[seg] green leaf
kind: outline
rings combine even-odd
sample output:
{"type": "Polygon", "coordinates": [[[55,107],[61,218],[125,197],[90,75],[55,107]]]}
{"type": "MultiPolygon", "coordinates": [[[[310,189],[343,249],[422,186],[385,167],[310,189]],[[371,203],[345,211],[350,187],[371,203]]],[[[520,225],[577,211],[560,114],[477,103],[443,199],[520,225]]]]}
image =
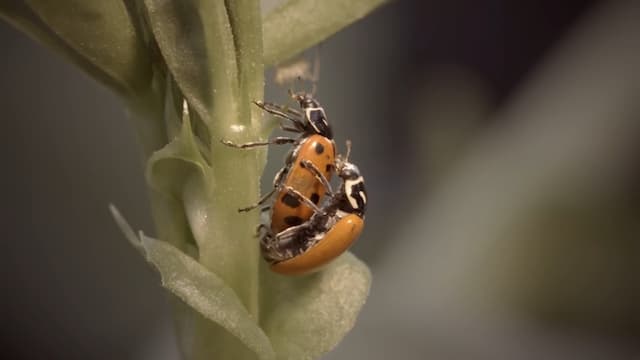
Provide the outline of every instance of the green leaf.
{"type": "Polygon", "coordinates": [[[151,77],[151,66],[146,47],[137,27],[137,16],[124,1],[100,1],[66,0],[55,1],[39,0],[26,0],[27,6],[13,2],[1,4],[1,9],[7,19],[21,30],[65,55],[95,78],[120,93],[135,93],[148,89],[151,77]]]}
{"type": "MultiPolygon", "coordinates": [[[[210,272],[196,261],[169,244],[146,236],[141,233],[141,241],[148,261],[159,271],[162,278],[162,285],[205,317],[219,325],[239,339],[246,346],[258,355],[259,359],[274,359],[274,353],[268,338],[262,330],[257,326],[256,321],[247,311],[232,289],[227,286],[218,276],[210,272]]],[[[217,339],[211,338],[212,343],[217,339]]]]}
{"type": "Polygon", "coordinates": [[[137,249],[141,251],[143,249],[141,245],[140,240],[135,232],[121,214],[118,210],[113,204],[109,204],[109,209],[116,223],[120,229],[123,233],[125,237],[130,243],[132,245],[137,249]]]}
{"type": "Polygon", "coordinates": [[[263,21],[264,65],[274,65],[290,58],[300,52],[319,43],[343,28],[362,18],[375,9],[386,2],[386,0],[355,0],[351,1],[337,0],[288,0],[266,15],[263,21]]]}
{"type": "MultiPolygon", "coordinates": [[[[275,355],[269,340],[265,334],[258,326],[255,319],[249,314],[233,290],[226,285],[222,279],[209,271],[196,261],[168,243],[148,237],[141,232],[139,238],[134,232],[126,221],[114,206],[110,204],[110,209],[116,222],[128,240],[145,256],[146,260],[156,268],[161,276],[163,286],[204,317],[218,325],[236,338],[245,346],[255,353],[259,359],[274,359],[275,355]]],[[[207,340],[212,343],[223,340],[224,335],[208,333],[212,336],[207,340]]],[[[182,313],[182,320],[186,320],[185,309],[181,309],[182,313]]],[[[219,351],[230,351],[222,347],[226,344],[221,344],[219,351]]]]}
{"type": "Polygon", "coordinates": [[[264,298],[261,323],[261,327],[268,335],[279,359],[314,359],[334,348],[354,325],[358,314],[364,304],[369,292],[371,281],[371,274],[366,265],[350,253],[346,253],[318,273],[300,277],[292,277],[279,275],[266,270],[262,286],[264,298]]]}
{"type": "Polygon", "coordinates": [[[238,84],[236,59],[233,38],[224,3],[223,1],[209,1],[187,0],[180,1],[144,0],[149,24],[168,69],[181,91],[203,121],[210,126],[217,121],[224,121],[230,115],[237,114],[238,84]]]}
{"type": "Polygon", "coordinates": [[[174,110],[173,104],[168,101],[165,110],[165,122],[169,129],[181,126],[179,134],[169,144],[152,154],[147,163],[146,178],[151,187],[162,193],[172,196],[177,199],[181,199],[184,185],[188,178],[195,173],[207,181],[211,175],[211,169],[202,154],[197,140],[192,131],[188,108],[185,102],[183,109],[182,124],[178,126],[180,122],[174,110]]]}
{"type": "Polygon", "coordinates": [[[31,9],[23,1],[0,1],[0,18],[24,33],[33,39],[58,52],[67,57],[70,61],[91,72],[100,71],[95,66],[80,56],[72,49],[67,46],[64,42],[48,29],[47,25],[43,23],[31,9]]]}
{"type": "MultiPolygon", "coordinates": [[[[263,267],[261,315],[261,331],[233,291],[216,275],[171,245],[142,235],[139,239],[114,206],[109,206],[117,223],[127,238],[161,273],[164,286],[205,317],[219,324],[241,341],[261,358],[268,359],[274,358],[274,348],[278,359],[314,359],[334,348],[354,325],[358,314],[364,304],[370,290],[371,276],[367,266],[350,253],[345,254],[319,272],[307,276],[295,277],[284,276],[273,273],[263,267]]],[[[215,341],[216,337],[209,333],[210,341],[215,341]]],[[[186,321],[184,313],[180,320],[186,321]]]]}

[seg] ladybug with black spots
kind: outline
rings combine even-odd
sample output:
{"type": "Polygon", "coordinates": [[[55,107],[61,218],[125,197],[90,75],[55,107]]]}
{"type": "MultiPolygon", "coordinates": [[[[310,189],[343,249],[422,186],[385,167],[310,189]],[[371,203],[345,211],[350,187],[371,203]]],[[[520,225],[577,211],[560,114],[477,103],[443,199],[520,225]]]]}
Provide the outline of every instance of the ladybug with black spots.
{"type": "Polygon", "coordinates": [[[301,109],[297,110],[274,104],[259,101],[253,102],[265,111],[289,122],[288,124],[279,124],[282,130],[301,134],[298,138],[277,137],[265,142],[253,142],[242,144],[236,144],[230,141],[221,141],[226,145],[243,149],[274,144],[293,144],[293,148],[288,154],[284,166],[276,175],[273,182],[273,189],[262,197],[258,202],[239,211],[249,211],[263,204],[277,192],[277,196],[272,206],[271,225],[271,230],[277,233],[289,227],[300,225],[313,215],[314,209],[306,203],[284,190],[284,187],[291,187],[301,194],[313,204],[317,205],[323,197],[326,189],[315,176],[304,167],[303,161],[309,161],[322,174],[325,179],[331,179],[336,158],[335,145],[332,131],[323,108],[310,94],[300,93],[291,95],[298,103],[301,109]]]}
{"type": "Polygon", "coordinates": [[[290,227],[278,233],[274,233],[267,225],[261,225],[258,230],[262,232],[260,245],[263,256],[274,272],[287,275],[296,275],[310,273],[320,269],[346,251],[357,239],[363,230],[367,199],[366,191],[363,178],[357,166],[347,160],[351,144],[348,143],[347,157],[343,160],[338,157],[336,167],[337,175],[343,180],[338,192],[334,193],[328,180],[318,168],[310,161],[303,160],[302,164],[325,188],[327,195],[327,200],[320,206],[293,187],[285,186],[284,190],[288,195],[309,206],[314,212],[310,219],[302,224],[290,227]]]}

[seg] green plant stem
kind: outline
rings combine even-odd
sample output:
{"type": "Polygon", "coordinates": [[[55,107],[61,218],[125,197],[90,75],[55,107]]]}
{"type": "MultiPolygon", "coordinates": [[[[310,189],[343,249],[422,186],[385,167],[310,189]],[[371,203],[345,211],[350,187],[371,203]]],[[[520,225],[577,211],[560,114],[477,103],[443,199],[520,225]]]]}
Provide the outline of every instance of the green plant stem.
{"type": "MultiPolygon", "coordinates": [[[[214,269],[227,283],[235,285],[234,289],[250,311],[257,314],[257,265],[259,260],[254,238],[243,218],[239,218],[234,205],[228,205],[230,198],[234,198],[236,193],[247,193],[245,203],[258,197],[257,191],[246,192],[247,188],[256,189],[258,176],[256,169],[257,165],[237,167],[242,174],[216,167],[218,176],[215,177],[215,189],[208,189],[200,177],[194,176],[185,185],[184,202],[194,215],[192,219],[201,220],[202,224],[188,223],[183,202],[152,189],[149,192],[152,213],[158,237],[184,251],[191,232],[190,225],[196,230],[205,231],[201,236],[208,239],[224,239],[230,243],[237,242],[252,242],[243,246],[237,243],[232,246],[222,247],[215,246],[216,241],[205,241],[200,249],[200,262],[214,269]],[[233,183],[236,187],[222,194],[217,194],[219,187],[226,187],[225,183],[233,183]],[[235,182],[236,177],[245,177],[249,181],[235,182]],[[233,261],[235,266],[227,266],[233,261]],[[253,278],[248,274],[256,274],[253,278]]],[[[218,359],[253,359],[252,353],[231,334],[218,325],[203,317],[183,302],[172,297],[171,303],[176,321],[178,336],[185,359],[193,360],[218,359]]],[[[162,119],[163,109],[158,96],[153,93],[149,93],[129,105],[130,111],[143,151],[143,155],[146,160],[156,151],[166,145],[167,140],[162,119]]],[[[234,163],[242,161],[236,157],[251,154],[235,152],[229,155],[234,163]]]]}
{"type": "Polygon", "coordinates": [[[264,86],[264,77],[262,33],[262,22],[259,2],[254,0],[225,0],[233,35],[238,70],[240,109],[241,119],[251,119],[252,128],[259,131],[263,128],[259,109],[251,105],[251,100],[261,100],[264,86]]]}
{"type": "MultiPolygon", "coordinates": [[[[206,13],[214,14],[216,22],[207,34],[217,44],[225,44],[217,48],[218,52],[210,55],[213,69],[211,76],[211,119],[204,119],[209,128],[210,140],[210,159],[212,166],[212,179],[205,179],[195,175],[189,178],[184,185],[183,198],[184,208],[194,237],[199,240],[199,262],[222,278],[236,293],[250,314],[258,321],[259,295],[259,271],[260,257],[258,243],[255,237],[255,229],[258,223],[258,212],[238,214],[237,209],[255,202],[259,197],[259,180],[266,161],[266,150],[239,151],[222,145],[219,140],[250,141],[262,135],[261,114],[250,109],[250,100],[263,98],[263,81],[261,21],[258,0],[233,1],[229,8],[212,3],[206,13]]],[[[194,318],[190,359],[250,359],[256,357],[232,335],[199,315],[194,318]]]]}

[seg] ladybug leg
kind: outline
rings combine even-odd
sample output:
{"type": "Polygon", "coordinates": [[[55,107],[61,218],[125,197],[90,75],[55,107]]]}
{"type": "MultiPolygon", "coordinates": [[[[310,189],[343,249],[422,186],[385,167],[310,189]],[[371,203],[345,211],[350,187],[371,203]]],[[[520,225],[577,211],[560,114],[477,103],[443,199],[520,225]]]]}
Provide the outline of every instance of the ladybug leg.
{"type": "Polygon", "coordinates": [[[267,231],[263,233],[260,239],[260,247],[263,258],[272,264],[278,262],[286,260],[294,256],[293,252],[285,247],[283,247],[280,241],[280,234],[274,236],[273,231],[272,233],[270,228],[267,231]]]}
{"type": "Polygon", "coordinates": [[[293,109],[270,103],[266,103],[261,101],[254,101],[255,106],[256,105],[265,111],[276,116],[290,121],[294,123],[298,127],[304,128],[304,123],[301,119],[303,114],[293,109]]]}
{"type": "Polygon", "coordinates": [[[267,249],[270,259],[277,262],[290,259],[304,250],[295,245],[296,239],[298,239],[300,230],[307,226],[309,226],[305,224],[290,227],[280,232],[274,236],[272,232],[261,239],[265,242],[261,244],[262,250],[267,249]]]}
{"type": "Polygon", "coordinates": [[[260,238],[260,247],[262,255],[268,262],[272,263],[281,260],[279,254],[275,247],[274,237],[271,232],[267,231],[262,234],[260,238]]]}
{"type": "Polygon", "coordinates": [[[351,151],[352,143],[350,139],[346,140],[346,149],[347,147],[346,155],[342,156],[343,155],[338,155],[336,162],[338,168],[342,168],[345,164],[349,162],[349,158],[351,151]]]}
{"type": "MultiPolygon", "coordinates": [[[[278,172],[274,178],[273,183],[273,188],[268,193],[263,196],[255,203],[247,207],[238,209],[238,212],[247,212],[252,210],[260,206],[266,202],[275,192],[275,191],[280,189],[283,178],[286,168],[283,168],[278,172]]],[[[262,213],[270,210],[272,206],[266,206],[260,209],[262,213]]]]}
{"type": "Polygon", "coordinates": [[[266,232],[270,231],[269,227],[265,224],[260,224],[256,227],[255,232],[255,237],[263,237],[266,232]]]}
{"type": "MultiPolygon", "coordinates": [[[[238,209],[238,212],[246,212],[250,211],[263,204],[275,193],[275,191],[280,189],[283,178],[286,173],[287,167],[280,169],[274,178],[273,183],[273,189],[262,197],[255,203],[247,207],[238,209]]],[[[270,210],[272,206],[266,206],[260,209],[262,213],[270,210]]]]}
{"type": "Polygon", "coordinates": [[[256,208],[265,203],[275,192],[277,188],[278,187],[274,187],[274,188],[262,197],[260,198],[258,202],[247,207],[238,209],[238,212],[247,212],[256,208]]]}
{"type": "Polygon", "coordinates": [[[276,243],[281,246],[283,245],[287,245],[289,243],[294,240],[294,238],[297,233],[301,229],[306,226],[304,223],[303,224],[292,226],[281,231],[275,236],[275,243],[276,243]]]}
{"type": "MultiPolygon", "coordinates": [[[[293,188],[289,186],[285,186],[284,188],[287,192],[290,195],[296,198],[300,201],[305,203],[308,206],[314,210],[314,212],[322,215],[326,215],[327,214],[314,203],[309,199],[299,192],[293,188]]],[[[292,228],[288,228],[288,229],[282,231],[284,232],[292,228]]]]}
{"type": "Polygon", "coordinates": [[[269,104],[271,105],[284,110],[287,113],[293,116],[295,116],[301,118],[303,117],[303,113],[300,111],[294,108],[292,108],[288,106],[283,106],[275,104],[269,104]]]}
{"type": "Polygon", "coordinates": [[[304,114],[300,111],[294,108],[292,108],[288,106],[284,106],[268,102],[263,102],[259,101],[253,103],[261,103],[256,105],[268,111],[268,110],[264,108],[274,109],[294,117],[302,118],[304,114]]]}
{"type": "Polygon", "coordinates": [[[232,147],[243,149],[274,144],[279,145],[296,143],[297,139],[286,137],[276,137],[265,142],[250,142],[241,144],[237,144],[231,141],[227,140],[220,140],[225,145],[232,147]]]}
{"type": "Polygon", "coordinates": [[[280,129],[284,131],[300,133],[304,131],[296,127],[290,127],[285,125],[281,123],[280,124],[280,129]]]}
{"type": "Polygon", "coordinates": [[[281,185],[283,182],[285,175],[288,174],[289,167],[285,166],[278,171],[274,177],[273,183],[272,183],[275,189],[279,189],[281,185]]]}
{"type": "Polygon", "coordinates": [[[317,166],[310,161],[306,159],[301,161],[301,165],[302,164],[304,168],[308,169],[318,180],[323,185],[328,196],[333,196],[333,191],[331,186],[328,180],[327,179],[317,167],[317,166]]]}

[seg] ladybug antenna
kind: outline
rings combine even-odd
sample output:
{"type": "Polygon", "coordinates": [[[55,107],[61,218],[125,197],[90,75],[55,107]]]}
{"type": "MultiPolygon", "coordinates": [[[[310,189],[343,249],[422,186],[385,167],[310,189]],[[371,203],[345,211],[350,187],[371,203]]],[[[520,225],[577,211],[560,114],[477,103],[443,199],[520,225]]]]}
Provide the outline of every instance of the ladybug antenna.
{"type": "Polygon", "coordinates": [[[293,82],[295,84],[301,84],[306,81],[311,82],[311,91],[308,93],[304,91],[297,91],[293,85],[294,89],[289,89],[289,95],[294,99],[299,100],[303,96],[309,96],[315,99],[317,92],[318,87],[317,85],[320,75],[320,45],[315,47],[313,63],[313,69],[309,72],[308,66],[309,62],[307,61],[304,62],[306,66],[298,71],[298,74],[293,82]]]}
{"type": "MultiPolygon", "coordinates": [[[[299,92],[295,91],[295,87],[296,81],[294,81],[292,85],[293,89],[291,88],[288,89],[288,93],[291,98],[293,99],[297,99],[298,93],[299,92]]],[[[297,76],[296,79],[299,82],[301,78],[299,77],[301,76],[297,76]]]]}
{"type": "Polygon", "coordinates": [[[336,168],[340,171],[348,163],[351,150],[351,144],[352,146],[351,140],[347,140],[346,142],[346,146],[347,150],[346,149],[346,153],[343,157],[341,154],[337,156],[336,163],[336,168]]]}
{"type": "MultiPolygon", "coordinates": [[[[294,100],[299,103],[304,96],[306,94],[303,92],[296,92],[291,89],[289,89],[288,92],[290,97],[294,100]]],[[[300,77],[297,78],[300,79],[300,77]]]]}

